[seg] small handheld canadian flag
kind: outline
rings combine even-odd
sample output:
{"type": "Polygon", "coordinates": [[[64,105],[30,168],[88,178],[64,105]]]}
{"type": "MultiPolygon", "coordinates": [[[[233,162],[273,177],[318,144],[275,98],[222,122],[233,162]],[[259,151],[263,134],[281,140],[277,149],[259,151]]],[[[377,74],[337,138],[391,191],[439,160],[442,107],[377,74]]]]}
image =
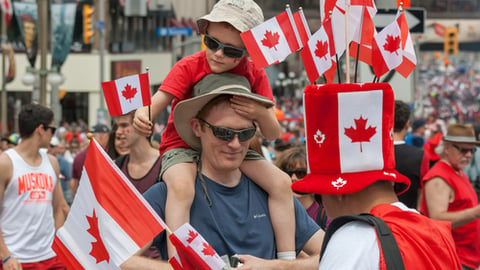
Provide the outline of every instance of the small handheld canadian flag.
{"type": "MultiPolygon", "coordinates": [[[[177,269],[189,269],[189,265],[193,265],[198,269],[222,269],[225,265],[225,263],[212,247],[189,223],[186,223],[180,227],[169,236],[170,240],[177,250],[182,268],[174,268],[177,269]]],[[[178,266],[179,260],[175,257],[175,259],[170,262],[173,267],[178,266]]]]}
{"type": "Polygon", "coordinates": [[[286,11],[245,32],[241,33],[241,37],[246,47],[249,54],[256,66],[260,68],[275,64],[285,60],[288,55],[302,48],[302,44],[290,9],[288,6],[286,11]]]}
{"type": "Polygon", "coordinates": [[[106,82],[102,82],[102,88],[110,115],[113,116],[125,114],[131,111],[141,107],[147,106],[151,104],[150,91],[150,87],[148,73],[142,73],[144,74],[133,75],[125,77],[112,81],[106,82]]]}

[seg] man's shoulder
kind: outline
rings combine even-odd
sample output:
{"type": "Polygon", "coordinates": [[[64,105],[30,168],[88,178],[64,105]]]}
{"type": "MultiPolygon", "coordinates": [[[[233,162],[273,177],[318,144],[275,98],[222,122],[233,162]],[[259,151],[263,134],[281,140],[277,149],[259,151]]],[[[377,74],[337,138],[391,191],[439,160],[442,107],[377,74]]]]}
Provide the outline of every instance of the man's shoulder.
{"type": "Polygon", "coordinates": [[[79,163],[84,163],[86,157],[87,151],[87,149],[84,149],[82,150],[75,155],[73,163],[74,164],[81,162],[79,163]]]}

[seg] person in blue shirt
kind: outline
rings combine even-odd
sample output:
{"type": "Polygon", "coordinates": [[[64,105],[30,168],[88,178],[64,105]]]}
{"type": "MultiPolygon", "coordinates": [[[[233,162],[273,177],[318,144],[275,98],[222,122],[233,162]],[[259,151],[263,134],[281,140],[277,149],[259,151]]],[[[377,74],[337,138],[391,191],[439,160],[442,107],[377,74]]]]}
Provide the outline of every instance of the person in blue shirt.
{"type": "MultiPolygon", "coordinates": [[[[182,138],[189,145],[201,145],[195,188],[195,195],[190,214],[190,223],[220,255],[248,254],[265,259],[274,259],[276,254],[275,238],[268,208],[268,194],[243,174],[239,168],[247,153],[250,139],[254,137],[256,129],[254,123],[233,110],[230,100],[234,95],[246,96],[260,102],[269,102],[268,99],[251,93],[248,81],[243,77],[230,74],[210,74],[196,84],[194,93],[201,92],[196,97],[180,102],[173,113],[175,127],[182,138]]],[[[298,201],[294,200],[296,232],[295,237],[297,255],[302,250],[308,255],[318,258],[324,233],[307,214],[305,210],[298,201]]],[[[167,190],[165,183],[159,182],[144,193],[145,198],[160,216],[164,218],[167,190]]],[[[160,268],[166,264],[135,256],[122,265],[122,269],[130,269],[150,263],[160,268]]],[[[152,242],[158,248],[163,259],[167,258],[165,231],[152,242]]]]}

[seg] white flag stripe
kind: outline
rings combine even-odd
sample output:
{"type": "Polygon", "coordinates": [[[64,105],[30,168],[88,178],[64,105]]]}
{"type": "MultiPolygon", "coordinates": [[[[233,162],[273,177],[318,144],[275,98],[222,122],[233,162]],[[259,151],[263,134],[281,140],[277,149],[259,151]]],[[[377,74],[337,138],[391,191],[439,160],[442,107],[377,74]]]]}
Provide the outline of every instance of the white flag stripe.
{"type": "Polygon", "coordinates": [[[291,52],[291,50],[278,22],[275,16],[262,24],[250,30],[255,39],[259,41],[259,45],[260,49],[266,60],[269,65],[277,61],[282,62],[291,52]],[[267,30],[272,31],[272,35],[276,33],[279,35],[278,44],[274,47],[270,48],[261,44],[261,40],[265,39],[265,35],[267,30]]]}
{"type": "Polygon", "coordinates": [[[402,55],[401,40],[400,29],[395,20],[394,22],[385,27],[381,32],[379,32],[375,38],[375,42],[376,41],[384,59],[385,63],[390,70],[396,67],[401,63],[403,58],[402,55]],[[387,43],[387,42],[393,38],[398,39],[399,41],[397,50],[393,52],[385,49],[385,43],[390,48],[387,43]],[[388,36],[391,39],[387,39],[388,36]]]}
{"type": "Polygon", "coordinates": [[[81,263],[88,269],[115,269],[129,257],[138,251],[139,247],[108,214],[100,205],[96,199],[93,192],[88,175],[88,173],[83,173],[81,179],[77,195],[71,209],[71,213],[77,213],[77,215],[69,215],[63,227],[57,231],[57,236],[76,258],[81,263]],[[110,256],[110,263],[103,261],[98,264],[93,256],[86,254],[85,251],[92,249],[92,244],[97,240],[87,231],[90,227],[86,216],[92,217],[93,213],[92,209],[95,209],[95,213],[98,219],[98,227],[100,235],[107,250],[110,256]],[[123,253],[115,253],[114,250],[119,250],[123,253]],[[109,243],[112,239],[116,239],[114,243],[109,243]],[[74,232],[74,235],[70,235],[69,232],[74,232]]]}
{"type": "Polygon", "coordinates": [[[338,93],[338,121],[340,147],[340,160],[342,173],[346,173],[373,170],[380,170],[384,168],[383,160],[382,137],[382,124],[383,108],[379,106],[364,106],[364,104],[383,104],[383,92],[379,90],[343,93],[338,93]],[[352,143],[352,139],[345,135],[345,129],[348,128],[360,129],[356,123],[360,117],[366,120],[366,130],[370,127],[375,128],[375,134],[370,138],[370,142],[357,142],[352,143]],[[359,150],[362,146],[362,151],[359,150]]]}
{"type": "Polygon", "coordinates": [[[308,42],[308,48],[310,51],[314,61],[316,69],[317,69],[319,75],[323,74],[325,71],[329,69],[332,65],[328,41],[328,36],[323,27],[321,27],[318,31],[313,34],[308,42]],[[327,51],[325,52],[325,56],[321,57],[319,57],[314,53],[317,49],[317,43],[320,42],[321,44],[325,44],[327,51]]]}
{"type": "Polygon", "coordinates": [[[142,96],[141,87],[138,75],[133,75],[117,79],[115,82],[119,98],[120,96],[120,104],[123,112],[129,112],[138,108],[143,107],[143,103],[142,96]],[[132,89],[135,88],[137,92],[133,98],[127,99],[123,96],[122,91],[124,91],[128,83],[132,89]]]}

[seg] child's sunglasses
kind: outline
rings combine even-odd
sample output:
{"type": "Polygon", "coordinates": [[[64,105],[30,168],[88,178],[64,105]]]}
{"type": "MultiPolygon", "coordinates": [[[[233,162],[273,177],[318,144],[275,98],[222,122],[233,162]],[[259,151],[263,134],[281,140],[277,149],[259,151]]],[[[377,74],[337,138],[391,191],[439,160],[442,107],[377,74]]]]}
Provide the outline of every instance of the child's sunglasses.
{"type": "Polygon", "coordinates": [[[226,45],[218,41],[207,34],[205,34],[204,37],[204,42],[207,48],[213,51],[218,51],[216,50],[222,49],[225,56],[233,59],[237,59],[240,58],[248,52],[244,49],[235,47],[228,45],[226,45]]]}

